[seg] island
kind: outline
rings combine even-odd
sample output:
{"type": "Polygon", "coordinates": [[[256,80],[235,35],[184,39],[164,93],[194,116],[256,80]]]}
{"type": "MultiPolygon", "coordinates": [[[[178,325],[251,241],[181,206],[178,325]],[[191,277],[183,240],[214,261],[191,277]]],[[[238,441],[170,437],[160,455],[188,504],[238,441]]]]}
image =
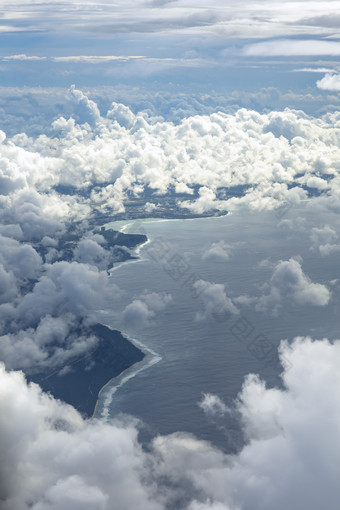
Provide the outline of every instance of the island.
{"type": "MultiPolygon", "coordinates": [[[[86,418],[93,416],[100,392],[107,383],[138,362],[143,360],[146,354],[118,331],[99,323],[86,327],[85,336],[96,336],[95,346],[80,357],[68,360],[64,365],[51,368],[35,367],[34,373],[26,373],[27,380],[38,384],[44,391],[74,407],[86,418]]],[[[148,187],[141,197],[128,196],[123,213],[114,215],[100,211],[94,202],[92,213],[86,222],[76,221],[69,223],[64,231],[55,239],[54,262],[61,261],[73,262],[77,249],[82,240],[89,238],[101,239],[109,255],[106,269],[109,273],[115,264],[138,258],[134,250],[148,240],[146,235],[134,233],[130,234],[107,228],[103,225],[108,222],[124,220],[136,220],[148,217],[170,219],[182,219],[226,215],[226,211],[213,210],[198,214],[182,207],[178,202],[178,194],[174,193],[162,198],[148,187]],[[151,206],[151,212],[145,205],[151,206]]],[[[32,244],[44,261],[48,263],[49,246],[41,242],[32,244]]],[[[76,195],[79,191],[76,187],[59,185],[55,189],[58,193],[66,195],[76,195]]],[[[184,193],[179,197],[183,200],[198,198],[199,189],[194,188],[193,195],[184,193]]],[[[98,185],[82,192],[85,198],[89,198],[93,190],[102,187],[98,185]]],[[[79,331],[72,331],[73,335],[78,333],[84,336],[84,323],[78,325],[79,331]]],[[[246,190],[241,186],[238,191],[241,195],[246,190]]],[[[220,189],[221,194],[227,192],[220,189]]],[[[35,282],[31,282],[32,288],[35,282]]]]}
{"type": "MultiPolygon", "coordinates": [[[[88,317],[80,317],[77,323],[68,334],[73,337],[96,337],[95,345],[91,342],[92,348],[76,358],[67,360],[64,364],[52,368],[47,366],[33,367],[33,371],[25,371],[27,380],[38,384],[44,391],[76,408],[86,418],[93,416],[100,391],[110,380],[116,377],[136,363],[142,361],[145,356],[144,352],[137,347],[120,332],[98,323],[87,326],[88,317]]],[[[146,242],[148,238],[142,234],[126,234],[91,223],[83,226],[81,222],[72,222],[56,241],[55,261],[65,261],[72,262],[78,245],[85,236],[99,234],[105,241],[105,246],[109,255],[107,271],[111,269],[115,263],[138,258],[132,253],[136,247],[146,242]]],[[[42,242],[33,244],[35,248],[45,262],[48,249],[42,242]]],[[[36,282],[27,282],[26,288],[27,292],[31,290],[36,282]]],[[[50,345],[51,352],[54,346],[50,345]]]]}

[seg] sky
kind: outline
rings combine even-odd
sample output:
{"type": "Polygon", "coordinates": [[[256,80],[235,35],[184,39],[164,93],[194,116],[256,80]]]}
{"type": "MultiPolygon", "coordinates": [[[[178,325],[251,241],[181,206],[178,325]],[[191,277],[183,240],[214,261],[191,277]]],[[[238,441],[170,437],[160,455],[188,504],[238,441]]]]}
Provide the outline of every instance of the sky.
{"type": "Polygon", "coordinates": [[[2,1],[0,34],[1,42],[1,84],[8,86],[68,86],[73,83],[83,86],[116,85],[120,83],[132,85],[147,84],[168,89],[170,84],[194,90],[215,89],[229,91],[239,89],[250,91],[255,88],[268,87],[297,91],[303,89],[336,90],[337,76],[333,84],[324,76],[328,73],[338,74],[340,48],[339,36],[340,10],[337,0],[319,2],[265,1],[256,2],[214,1],[208,5],[203,2],[170,1],[104,2],[83,1],[19,2],[2,1]]]}
{"type": "MultiPolygon", "coordinates": [[[[146,449],[140,442],[141,423],[134,417],[123,416],[112,421],[85,419],[74,408],[43,393],[37,385],[27,383],[25,376],[40,367],[52,370],[89,351],[96,341],[87,329],[109,298],[113,307],[125,290],[113,285],[107,270],[118,254],[108,247],[103,236],[88,229],[94,208],[105,215],[125,214],[126,202],[152,192],[152,202],[145,203],[145,214],[156,210],[168,194],[176,198],[178,208],[198,214],[214,212],[249,215],[271,210],[293,250],[292,230],[310,243],[305,260],[298,252],[288,258],[260,261],[269,278],[259,282],[256,295],[240,295],[234,301],[220,282],[194,281],[193,290],[205,289],[199,320],[211,320],[217,309],[236,315],[246,306],[255,313],[281,316],[287,303],[312,314],[315,307],[336,313],[339,307],[337,258],[340,250],[339,202],[340,120],[340,1],[239,1],[189,2],[158,0],[131,3],[104,1],[0,1],[0,510],[133,510],[300,510],[339,509],[340,423],[339,338],[313,338],[298,331],[281,342],[282,385],[271,389],[255,374],[248,375],[231,410],[217,395],[205,394],[197,405],[208,418],[234,413],[245,438],[241,451],[226,454],[211,444],[179,430],[153,439],[146,449]],[[80,241],[66,261],[59,243],[71,223],[76,223],[80,241]],[[329,276],[320,280],[309,275],[314,259],[322,262],[329,276]],[[59,193],[62,186],[72,186],[74,194],[59,193]],[[300,212],[304,206],[317,222],[300,212]]],[[[146,290],[127,305],[123,320],[147,323],[172,305],[171,295],[146,290]]],[[[206,259],[228,260],[235,249],[216,240],[206,251],[206,259]]]]}

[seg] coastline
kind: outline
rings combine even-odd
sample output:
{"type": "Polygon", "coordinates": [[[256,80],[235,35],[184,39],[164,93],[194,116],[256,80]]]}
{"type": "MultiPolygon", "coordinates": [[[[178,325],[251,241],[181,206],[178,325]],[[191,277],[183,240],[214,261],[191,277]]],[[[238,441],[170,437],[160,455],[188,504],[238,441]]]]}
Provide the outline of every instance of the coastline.
{"type": "Polygon", "coordinates": [[[107,420],[109,417],[109,408],[112,402],[114,395],[118,389],[131,379],[135,377],[136,375],[157,363],[162,359],[160,355],[137,340],[131,337],[124,332],[120,332],[131,344],[135,345],[135,347],[143,352],[144,358],[140,361],[134,363],[119,374],[112,378],[103,386],[99,392],[96,404],[91,418],[98,419],[103,419],[107,420]]]}
{"type": "MultiPolygon", "coordinates": [[[[123,331],[119,332],[133,345],[138,349],[142,351],[144,355],[143,359],[134,363],[120,373],[113,377],[100,389],[92,416],[93,419],[109,419],[109,413],[114,395],[120,387],[146,369],[161,361],[161,356],[141,342],[131,337],[123,331]]],[[[124,234],[131,225],[138,224],[140,228],[143,228],[143,224],[173,221],[183,221],[203,219],[199,217],[185,218],[151,218],[153,217],[130,220],[120,220],[106,223],[101,226],[107,229],[114,229],[124,234]]],[[[143,259],[140,252],[147,244],[152,242],[145,232],[141,232],[148,238],[145,242],[138,245],[132,251],[133,257],[119,262],[110,269],[110,275],[116,270],[124,264],[141,262],[143,259]]],[[[215,219],[219,217],[223,218],[227,215],[221,215],[219,216],[208,216],[204,219],[215,219]]],[[[111,329],[109,325],[105,325],[103,320],[102,324],[111,329]]],[[[127,232],[132,235],[136,232],[127,232]]]]}
{"type": "Polygon", "coordinates": [[[96,345],[80,356],[69,360],[64,365],[57,367],[52,370],[43,368],[32,375],[26,375],[28,381],[39,384],[44,392],[51,393],[54,397],[71,405],[81,413],[84,417],[89,418],[94,415],[102,390],[118,377],[126,373],[129,369],[136,370],[135,366],[144,366],[143,361],[150,362],[150,354],[148,350],[140,345],[136,341],[132,341],[119,331],[99,322],[88,327],[87,334],[97,337],[96,345]]]}

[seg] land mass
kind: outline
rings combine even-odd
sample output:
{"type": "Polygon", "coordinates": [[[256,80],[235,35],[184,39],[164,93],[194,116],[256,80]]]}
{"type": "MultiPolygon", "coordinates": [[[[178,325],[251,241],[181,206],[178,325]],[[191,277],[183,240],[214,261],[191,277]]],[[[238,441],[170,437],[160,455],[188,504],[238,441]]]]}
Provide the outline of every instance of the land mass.
{"type": "MultiPolygon", "coordinates": [[[[34,367],[34,372],[26,374],[27,380],[37,383],[44,391],[50,393],[54,397],[72,405],[85,417],[89,417],[93,415],[100,391],[110,380],[144,358],[145,354],[119,332],[101,324],[86,326],[81,319],[78,324],[68,334],[73,337],[96,337],[95,346],[76,358],[70,359],[62,365],[53,367],[34,367]]],[[[65,261],[73,261],[76,248],[87,233],[100,234],[105,240],[105,246],[110,256],[107,269],[108,271],[115,263],[136,258],[131,251],[148,240],[144,234],[127,234],[90,224],[90,230],[84,231],[81,222],[73,222],[56,242],[56,260],[65,261]]],[[[45,260],[49,248],[40,243],[34,247],[45,260]]],[[[36,282],[30,282],[31,288],[36,282]]],[[[27,284],[27,291],[31,290],[27,284]]]]}
{"type": "MultiPolygon", "coordinates": [[[[101,324],[96,324],[87,328],[86,336],[95,336],[97,340],[95,346],[83,355],[69,361],[62,366],[51,368],[37,368],[33,374],[26,374],[28,380],[39,384],[43,391],[50,393],[54,397],[72,405],[85,417],[89,417],[93,415],[100,391],[110,380],[144,358],[145,354],[119,332],[101,324]]],[[[76,250],[84,235],[93,234],[100,234],[105,240],[105,247],[110,251],[110,259],[107,270],[113,267],[115,263],[137,258],[131,250],[147,241],[147,237],[143,234],[128,234],[98,226],[109,221],[125,219],[137,219],[145,217],[182,218],[188,218],[221,215],[227,212],[213,211],[201,214],[194,214],[190,211],[179,207],[174,197],[163,199],[162,203],[157,203],[157,208],[150,213],[145,208],[146,199],[152,204],[153,194],[142,198],[130,200],[125,204],[126,210],[122,215],[105,215],[94,208],[92,216],[89,220],[85,231],[81,222],[75,222],[69,225],[66,231],[56,240],[55,260],[73,261],[76,250]]],[[[35,248],[44,260],[48,253],[48,247],[38,242],[35,248]]],[[[58,192],[64,194],[73,194],[73,187],[59,187],[58,192]]],[[[74,334],[84,335],[84,329],[82,325],[82,330],[71,332],[74,334]]],[[[183,195],[183,199],[188,197],[183,195]]]]}
{"type": "Polygon", "coordinates": [[[70,361],[62,367],[55,368],[51,371],[45,369],[33,375],[28,375],[27,379],[38,384],[44,391],[73,406],[85,417],[91,417],[94,412],[99,393],[104,386],[112,379],[137,362],[141,361],[146,355],[119,332],[101,324],[96,324],[89,327],[89,335],[94,335],[97,339],[96,345],[85,354],[70,361]]]}

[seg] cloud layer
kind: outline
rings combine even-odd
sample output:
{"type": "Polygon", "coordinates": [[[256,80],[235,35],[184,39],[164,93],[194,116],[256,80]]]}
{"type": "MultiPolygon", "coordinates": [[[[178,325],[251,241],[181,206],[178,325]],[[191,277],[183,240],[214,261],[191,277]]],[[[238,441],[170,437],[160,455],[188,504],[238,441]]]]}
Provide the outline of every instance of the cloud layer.
{"type": "Polygon", "coordinates": [[[331,293],[326,286],[321,284],[312,282],[305,274],[302,269],[300,261],[292,258],[287,261],[280,261],[275,267],[269,282],[263,285],[264,293],[258,301],[255,308],[259,311],[267,311],[271,309],[276,312],[286,299],[297,305],[323,306],[327,305],[331,297],[331,293]]]}
{"type": "MultiPolygon", "coordinates": [[[[105,302],[109,265],[119,256],[109,248],[103,236],[88,229],[93,212],[112,215],[125,210],[125,202],[147,195],[145,214],[161,206],[164,197],[172,196],[179,210],[188,209],[194,213],[240,209],[257,210],[282,208],[284,213],[306,198],[318,207],[339,209],[339,114],[329,114],[322,119],[310,117],[300,112],[288,110],[263,114],[241,108],[235,114],[216,113],[186,117],[176,124],[145,113],[135,113],[123,104],[113,103],[104,116],[95,101],[73,86],[68,93],[74,108],[72,117],[59,117],[52,124],[50,132],[33,138],[21,132],[8,140],[2,132],[0,150],[0,316],[1,354],[8,367],[28,370],[42,364],[49,366],[91,346],[94,338],[72,337],[71,345],[62,345],[78,321],[93,320],[93,311],[105,302]],[[73,222],[80,240],[72,248],[62,241],[73,222]],[[49,330],[44,342],[41,332],[49,330]]],[[[297,260],[279,263],[257,303],[258,310],[277,309],[287,297],[299,304],[326,306],[331,292],[321,284],[310,282],[297,260]]],[[[238,314],[238,309],[221,284],[201,281],[195,284],[201,296],[202,308],[195,319],[216,319],[216,314],[238,314]]],[[[145,326],[169,300],[166,296],[153,297],[146,293],[127,305],[123,316],[126,323],[145,326]]],[[[223,264],[232,255],[233,247],[218,241],[201,253],[204,259],[223,264]]],[[[338,250],[336,233],[317,246],[324,257],[338,250]]],[[[313,239],[322,233],[315,231],[313,239]]]]}
{"type": "Polygon", "coordinates": [[[337,197],[339,189],[338,172],[338,114],[329,114],[320,120],[298,112],[288,110],[263,114],[243,109],[233,114],[216,113],[185,118],[177,125],[143,114],[135,114],[125,106],[114,103],[104,117],[95,102],[74,87],[69,91],[75,106],[73,119],[61,117],[52,124],[52,135],[30,138],[23,134],[17,135],[7,142],[3,134],[2,153],[2,194],[8,197],[0,199],[7,209],[20,217],[15,222],[25,229],[25,215],[37,223],[37,232],[45,228],[47,236],[60,228],[56,220],[71,214],[86,216],[94,205],[103,211],[122,212],[129,193],[138,197],[147,187],[154,192],[154,202],[157,206],[157,195],[163,195],[173,190],[178,193],[198,191],[195,200],[183,200],[179,205],[200,214],[211,209],[228,210],[241,206],[256,209],[276,208],[286,203],[294,204],[321,193],[337,197]],[[86,189],[91,196],[61,196],[50,191],[51,185],[75,186],[78,190],[86,189]],[[242,185],[244,192],[232,197],[222,191],[228,188],[236,190],[242,185]],[[35,194],[37,190],[50,193],[49,200],[44,204],[45,196],[35,194]],[[33,216],[32,206],[44,210],[43,219],[36,210],[33,216]],[[28,200],[32,203],[28,212],[28,200]]]}
{"type": "MultiPolygon", "coordinates": [[[[113,102],[106,114],[87,94],[72,86],[68,96],[74,107],[74,115],[56,118],[49,132],[33,138],[22,132],[8,139],[1,131],[0,158],[0,355],[5,364],[0,366],[0,447],[1,451],[0,498],[3,510],[111,509],[114,505],[122,509],[254,510],[317,509],[327,500],[327,508],[337,508],[339,469],[339,343],[298,338],[292,345],[281,344],[281,354],[287,361],[283,389],[269,388],[255,375],[248,377],[233,409],[243,427],[246,444],[237,455],[226,455],[209,444],[180,433],[154,439],[147,452],[138,442],[139,425],[130,417],[109,423],[83,419],[74,409],[43,394],[35,384],[27,385],[19,368],[30,374],[41,367],[54,368],[87,351],[96,340],[87,331],[108,295],[108,268],[113,256],[103,236],[92,228],[97,214],[124,213],[126,202],[146,196],[146,213],[170,196],[180,210],[186,208],[194,212],[276,209],[279,215],[306,199],[314,211],[339,211],[339,113],[317,118],[292,110],[262,114],[243,108],[232,114],[189,115],[176,124],[113,102]],[[64,241],[68,233],[76,231],[78,242],[64,241]]],[[[311,281],[300,258],[277,261],[257,303],[259,308],[279,307],[285,299],[301,306],[326,306],[332,297],[329,289],[321,283],[311,281]]],[[[223,320],[231,314],[238,315],[237,300],[229,298],[225,285],[201,280],[194,284],[201,308],[196,320],[223,320]]],[[[170,303],[170,295],[145,292],[125,306],[124,322],[143,327],[170,303]]],[[[311,231],[311,249],[325,256],[329,246],[338,246],[336,229],[326,224],[311,231]]],[[[203,412],[220,420],[229,410],[218,396],[206,394],[200,404],[203,412]]],[[[232,246],[216,242],[201,254],[207,259],[223,263],[232,255],[232,246]]],[[[119,289],[110,285],[110,300],[119,299],[119,289]]]]}
{"type": "MultiPolygon", "coordinates": [[[[235,404],[246,438],[246,444],[238,454],[226,455],[204,442],[180,433],[155,438],[147,453],[138,443],[138,424],[132,420],[108,423],[83,420],[72,408],[45,395],[33,384],[27,386],[22,374],[15,372],[8,373],[0,366],[0,397],[2,409],[0,420],[1,454],[2,459],[0,495],[3,510],[15,510],[29,508],[36,510],[57,510],[66,506],[71,510],[81,508],[104,510],[117,506],[127,510],[134,508],[158,510],[173,508],[212,510],[267,510],[302,509],[318,510],[325,501],[329,509],[337,509],[340,452],[338,446],[340,401],[339,372],[340,342],[313,341],[309,338],[299,338],[290,346],[286,343],[281,343],[281,353],[291,362],[291,367],[283,376],[285,388],[269,388],[255,375],[249,375],[235,404]]],[[[223,416],[227,408],[217,396],[205,395],[201,405],[206,412],[223,416]]]]}
{"type": "Polygon", "coordinates": [[[223,2],[216,0],[207,6],[202,2],[193,3],[186,1],[169,2],[165,1],[135,2],[133,7],[119,1],[114,6],[109,2],[98,2],[94,5],[92,1],[84,1],[80,9],[78,2],[53,2],[52,10],[49,2],[43,1],[36,4],[22,0],[12,3],[7,0],[3,4],[11,24],[4,25],[4,30],[19,31],[24,27],[29,30],[44,30],[51,28],[52,22],[61,31],[68,33],[71,28],[89,32],[125,34],[129,33],[146,34],[163,33],[172,34],[180,31],[184,34],[199,34],[211,38],[221,37],[230,38],[274,37],[305,34],[326,35],[338,27],[339,7],[337,2],[324,2],[320,4],[302,1],[289,2],[289,11],[286,6],[288,2],[270,2],[263,0],[255,4],[251,1],[229,2],[227,7],[223,2]]]}

